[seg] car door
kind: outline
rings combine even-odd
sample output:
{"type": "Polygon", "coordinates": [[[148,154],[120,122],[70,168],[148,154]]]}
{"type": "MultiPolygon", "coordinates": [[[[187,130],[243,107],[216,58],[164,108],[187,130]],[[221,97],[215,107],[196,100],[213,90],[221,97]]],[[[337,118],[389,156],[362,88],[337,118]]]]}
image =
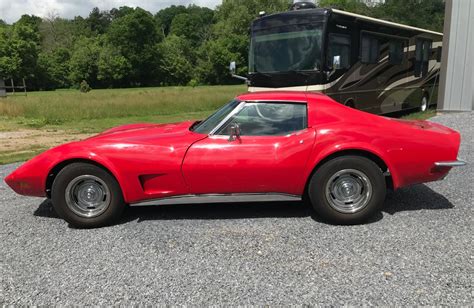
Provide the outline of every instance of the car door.
{"type": "Polygon", "coordinates": [[[307,104],[303,102],[242,102],[235,113],[222,121],[208,137],[193,144],[188,150],[184,159],[182,169],[183,175],[191,193],[196,194],[255,193],[272,193],[301,194],[301,184],[304,167],[312,149],[315,137],[315,133],[313,129],[307,127],[307,104]],[[230,135],[229,131],[236,129],[236,123],[240,132],[239,136],[230,135]]]}

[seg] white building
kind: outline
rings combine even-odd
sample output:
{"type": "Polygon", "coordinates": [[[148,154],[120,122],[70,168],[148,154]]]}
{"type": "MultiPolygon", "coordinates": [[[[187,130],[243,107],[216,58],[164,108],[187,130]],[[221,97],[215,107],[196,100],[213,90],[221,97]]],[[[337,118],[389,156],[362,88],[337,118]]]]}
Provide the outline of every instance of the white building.
{"type": "Polygon", "coordinates": [[[439,95],[438,109],[449,111],[467,111],[474,110],[474,66],[471,61],[474,57],[474,24],[474,1],[468,0],[446,0],[446,6],[442,60],[439,95]]]}

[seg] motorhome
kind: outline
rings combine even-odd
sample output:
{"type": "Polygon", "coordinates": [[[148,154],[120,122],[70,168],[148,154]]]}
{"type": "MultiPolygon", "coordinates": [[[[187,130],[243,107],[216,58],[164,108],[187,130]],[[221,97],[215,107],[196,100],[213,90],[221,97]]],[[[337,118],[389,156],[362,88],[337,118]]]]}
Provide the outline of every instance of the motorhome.
{"type": "Polygon", "coordinates": [[[291,11],[269,15],[263,14],[251,24],[251,41],[249,55],[249,70],[247,81],[250,92],[270,90],[279,90],[323,92],[342,104],[376,114],[384,114],[402,110],[418,108],[423,111],[436,103],[438,90],[443,34],[437,32],[369,17],[335,9],[321,8],[294,5],[291,11]]]}

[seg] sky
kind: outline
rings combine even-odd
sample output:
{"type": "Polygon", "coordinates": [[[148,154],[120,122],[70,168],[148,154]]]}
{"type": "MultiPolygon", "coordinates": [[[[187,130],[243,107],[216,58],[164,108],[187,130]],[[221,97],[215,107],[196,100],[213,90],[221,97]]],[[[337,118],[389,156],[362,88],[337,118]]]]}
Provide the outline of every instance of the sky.
{"type": "Polygon", "coordinates": [[[139,6],[153,13],[158,11],[163,8],[173,5],[185,5],[194,4],[200,6],[204,6],[212,8],[221,3],[221,0],[0,0],[0,18],[8,23],[12,23],[19,19],[24,14],[31,14],[42,17],[59,16],[65,18],[72,18],[78,15],[87,17],[89,13],[94,7],[98,7],[102,10],[108,10],[115,7],[126,6],[134,7],[139,6]]]}

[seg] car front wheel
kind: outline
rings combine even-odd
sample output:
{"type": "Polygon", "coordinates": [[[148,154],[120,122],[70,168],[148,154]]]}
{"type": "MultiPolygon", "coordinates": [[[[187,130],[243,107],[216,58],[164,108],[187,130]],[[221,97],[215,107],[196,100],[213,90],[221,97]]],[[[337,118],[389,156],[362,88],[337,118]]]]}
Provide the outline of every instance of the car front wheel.
{"type": "Polygon", "coordinates": [[[105,170],[95,165],[84,163],[72,163],[61,170],[53,182],[52,191],[52,203],[55,210],[59,216],[75,227],[86,228],[100,227],[114,223],[121,215],[125,206],[122,193],[119,185],[115,178],[105,170]]]}
{"type": "Polygon", "coordinates": [[[368,220],[383,203],[386,195],[386,185],[383,173],[377,164],[367,158],[358,156],[343,156],[331,160],[325,163],[313,174],[309,184],[308,191],[311,203],[316,213],[324,219],[332,223],[339,224],[355,224],[362,223],[368,220]]]}

